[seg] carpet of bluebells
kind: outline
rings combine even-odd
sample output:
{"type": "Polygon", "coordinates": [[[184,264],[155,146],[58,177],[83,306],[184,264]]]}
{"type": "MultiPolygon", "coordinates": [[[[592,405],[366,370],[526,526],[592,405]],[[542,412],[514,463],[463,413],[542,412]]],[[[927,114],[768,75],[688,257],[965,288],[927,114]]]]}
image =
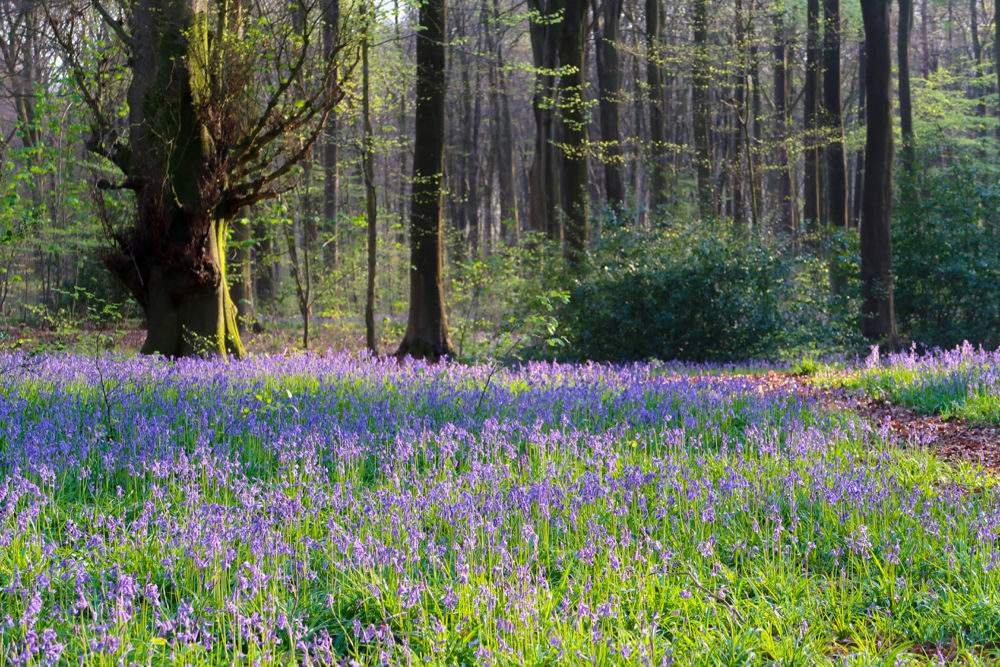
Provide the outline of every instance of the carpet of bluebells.
{"type": "Polygon", "coordinates": [[[932,664],[946,660],[992,665],[1000,653],[1000,582],[997,544],[1000,510],[996,483],[973,468],[948,467],[921,451],[897,448],[887,434],[850,415],[827,415],[806,399],[732,375],[693,375],[668,365],[529,365],[516,369],[392,362],[351,355],[256,358],[237,363],[126,357],[17,356],[0,356],[0,665],[256,665],[505,664],[509,665],[932,664]]]}
{"type": "Polygon", "coordinates": [[[883,354],[875,346],[862,367],[845,376],[832,375],[825,380],[831,384],[840,384],[863,390],[867,394],[912,407],[926,414],[936,414],[987,423],[1000,424],[1000,350],[989,351],[966,344],[952,350],[934,350],[928,353],[918,353],[915,347],[903,352],[883,354]]]}

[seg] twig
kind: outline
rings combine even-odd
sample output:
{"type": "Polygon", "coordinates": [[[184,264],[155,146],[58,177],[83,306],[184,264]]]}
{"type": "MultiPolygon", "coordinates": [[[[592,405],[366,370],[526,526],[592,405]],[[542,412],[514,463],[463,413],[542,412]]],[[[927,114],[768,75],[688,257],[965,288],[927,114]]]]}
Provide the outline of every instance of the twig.
{"type": "Polygon", "coordinates": [[[681,562],[681,566],[685,569],[679,572],[675,571],[674,574],[686,575],[690,578],[696,588],[707,594],[723,605],[734,615],[741,625],[746,625],[746,621],[742,615],[725,597],[701,584],[696,574],[686,567],[686,563],[681,562]]]}

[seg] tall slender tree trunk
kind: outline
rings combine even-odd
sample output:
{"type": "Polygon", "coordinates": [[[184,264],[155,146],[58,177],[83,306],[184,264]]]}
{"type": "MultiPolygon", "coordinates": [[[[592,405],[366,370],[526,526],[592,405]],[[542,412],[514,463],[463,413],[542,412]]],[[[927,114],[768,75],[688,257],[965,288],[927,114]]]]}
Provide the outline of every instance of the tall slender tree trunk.
{"type": "MultiPolygon", "coordinates": [[[[866,123],[867,109],[867,83],[868,61],[864,38],[858,44],[858,122],[863,129],[866,123]]],[[[855,155],[855,167],[854,198],[849,226],[853,228],[860,228],[863,193],[863,184],[865,165],[864,147],[860,147],[855,155]]]]}
{"type": "Polygon", "coordinates": [[[804,141],[803,224],[814,230],[821,226],[821,203],[819,167],[818,111],[819,94],[820,30],[819,0],[807,0],[807,38],[804,101],[804,141]]]}
{"type": "MultiPolygon", "coordinates": [[[[324,245],[324,263],[335,270],[339,267],[340,258],[339,245],[340,244],[338,218],[339,177],[338,160],[338,131],[336,114],[330,114],[327,119],[322,147],[323,183],[323,210],[324,230],[329,237],[324,245]]],[[[340,9],[340,0],[325,0],[323,11],[323,47],[325,57],[330,58],[339,39],[340,9]]]]}
{"type": "Polygon", "coordinates": [[[840,0],[824,0],[823,81],[823,124],[827,140],[825,152],[826,168],[826,180],[827,228],[847,229],[847,181],[844,131],[842,113],[841,88],[841,37],[840,0]]]}
{"type": "Polygon", "coordinates": [[[362,160],[362,168],[366,198],[367,256],[367,268],[366,297],[364,314],[366,338],[366,347],[373,355],[378,353],[375,328],[375,312],[377,257],[377,208],[376,187],[374,181],[374,134],[371,120],[370,101],[370,76],[369,55],[371,35],[371,22],[374,21],[373,8],[369,6],[366,12],[364,32],[362,39],[362,108],[364,130],[362,160]]]}
{"type": "MultiPolygon", "coordinates": [[[[928,5],[928,0],[921,0],[921,32],[922,54],[922,76],[925,78],[929,76],[931,71],[931,61],[929,33],[929,25],[931,21],[930,14],[930,9],[928,5]]],[[[995,42],[995,44],[1000,44],[1000,42],[995,42]]]]}
{"type": "Polygon", "coordinates": [[[253,242],[251,222],[246,217],[248,211],[242,211],[232,224],[232,232],[230,244],[231,250],[231,267],[234,278],[230,287],[231,298],[237,309],[237,324],[241,333],[245,333],[250,327],[254,319],[254,299],[252,279],[252,248],[253,242]]]}
{"type": "Polygon", "coordinates": [[[697,198],[699,214],[703,220],[710,218],[714,215],[716,198],[714,190],[712,158],[710,142],[711,109],[709,103],[711,76],[708,49],[708,0],[693,0],[692,12],[693,40],[695,51],[692,72],[692,124],[694,137],[697,185],[697,198]]]}
{"type": "Polygon", "coordinates": [[[410,230],[411,251],[410,264],[410,300],[407,328],[396,354],[400,358],[408,355],[433,361],[454,354],[448,331],[442,280],[442,233],[441,206],[445,119],[446,71],[445,63],[446,15],[445,0],[426,0],[420,6],[419,17],[420,32],[417,39],[416,60],[417,73],[413,173],[410,230]]]}
{"type": "Polygon", "coordinates": [[[972,92],[977,101],[976,109],[979,116],[985,116],[986,110],[985,102],[983,98],[982,75],[983,77],[983,48],[979,34],[979,24],[977,0],[970,0],[970,17],[971,39],[973,50],[974,63],[972,92]]]}
{"type": "Polygon", "coordinates": [[[252,223],[253,248],[254,296],[254,301],[258,315],[272,306],[276,293],[276,284],[273,259],[274,254],[272,235],[265,222],[258,219],[252,223]]]}
{"type": "Polygon", "coordinates": [[[597,68],[600,91],[600,117],[601,137],[604,144],[603,156],[604,160],[603,166],[607,203],[614,212],[621,213],[624,207],[625,196],[622,172],[622,152],[619,116],[621,89],[621,68],[618,50],[619,30],[624,0],[601,0],[599,8],[594,0],[593,16],[594,15],[597,68]]]}
{"type": "Polygon", "coordinates": [[[486,26],[487,38],[494,39],[492,50],[494,58],[490,68],[490,98],[494,120],[493,127],[493,144],[499,189],[499,207],[502,237],[516,242],[520,236],[517,193],[515,182],[515,173],[513,125],[508,100],[502,41],[494,38],[494,26],[499,25],[500,17],[500,9],[499,0],[493,0],[490,15],[491,25],[486,26]]]}
{"type": "Polygon", "coordinates": [[[774,78],[773,88],[775,121],[775,140],[776,150],[775,161],[777,169],[777,193],[780,223],[780,229],[791,238],[795,237],[794,203],[792,198],[791,175],[787,147],[788,105],[788,66],[787,37],[784,21],[784,7],[773,15],[775,37],[773,51],[774,64],[773,68],[774,78]]]}
{"type": "Polygon", "coordinates": [[[889,0],[861,0],[868,68],[866,80],[867,98],[866,153],[861,228],[861,272],[862,288],[861,331],[866,338],[886,341],[894,346],[897,340],[893,293],[891,229],[893,150],[892,97],[889,0]]]}
{"type": "Polygon", "coordinates": [[[579,266],[583,261],[588,235],[588,202],[589,198],[586,138],[587,116],[584,98],[585,75],[584,52],[587,22],[587,3],[569,0],[565,3],[559,50],[560,65],[563,70],[559,85],[562,116],[562,133],[564,146],[562,160],[562,207],[565,218],[565,256],[571,265],[579,266]]]}
{"type": "MultiPolygon", "coordinates": [[[[912,175],[913,163],[913,135],[909,55],[909,47],[913,16],[912,0],[899,0],[899,14],[897,36],[897,51],[899,86],[899,97],[900,125],[903,147],[903,161],[906,172],[912,175]]],[[[870,61],[869,66],[873,68],[878,66],[870,61]]]]}
{"type": "Polygon", "coordinates": [[[646,75],[649,94],[648,105],[650,148],[649,203],[650,213],[655,213],[666,201],[667,192],[665,152],[663,93],[663,84],[664,80],[661,50],[661,41],[660,0],[646,0],[646,49],[647,67],[646,75]]]}
{"type": "Polygon", "coordinates": [[[530,221],[533,229],[561,242],[563,237],[561,221],[557,209],[561,200],[557,172],[557,158],[556,145],[559,140],[553,109],[557,100],[556,78],[554,73],[558,66],[558,49],[562,24],[558,19],[559,7],[557,0],[531,0],[531,6],[537,13],[537,20],[532,20],[529,29],[534,65],[536,69],[534,93],[532,103],[536,129],[533,161],[530,172],[530,221]]]}

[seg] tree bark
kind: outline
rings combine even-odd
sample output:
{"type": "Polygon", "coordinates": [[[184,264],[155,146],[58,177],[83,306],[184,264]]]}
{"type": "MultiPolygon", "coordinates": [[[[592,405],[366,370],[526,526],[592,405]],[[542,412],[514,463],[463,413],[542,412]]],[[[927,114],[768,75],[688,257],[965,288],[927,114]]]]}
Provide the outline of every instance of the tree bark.
{"type": "Polygon", "coordinates": [[[364,18],[366,22],[362,39],[362,110],[364,130],[362,162],[362,168],[366,197],[367,255],[367,271],[366,296],[364,316],[367,348],[373,355],[377,354],[377,346],[375,334],[375,303],[377,232],[377,205],[373,166],[374,150],[374,137],[370,109],[370,73],[369,58],[371,21],[375,18],[369,15],[364,18]]]}
{"type": "Polygon", "coordinates": [[[773,52],[774,64],[773,68],[774,80],[773,92],[775,120],[774,119],[776,152],[775,159],[778,172],[777,193],[780,224],[780,229],[791,238],[795,237],[795,225],[791,186],[791,176],[787,148],[788,94],[788,68],[787,37],[784,21],[784,13],[781,9],[773,18],[775,34],[773,52]]]}
{"type": "MultiPolygon", "coordinates": [[[[900,126],[903,145],[903,163],[907,173],[911,175],[913,167],[913,148],[912,144],[913,136],[909,54],[909,46],[913,17],[912,0],[899,0],[899,13],[897,37],[897,57],[898,65],[900,126]]],[[[869,67],[875,67],[874,63],[869,62],[869,67]]]]}
{"type": "Polygon", "coordinates": [[[563,238],[563,231],[558,212],[558,205],[561,200],[557,172],[557,158],[556,145],[559,140],[553,110],[557,98],[556,79],[554,73],[558,66],[558,50],[562,25],[557,17],[559,6],[558,0],[531,0],[531,6],[537,13],[537,20],[532,20],[529,29],[534,65],[536,69],[534,93],[532,103],[536,129],[533,160],[530,172],[530,222],[533,229],[561,242],[563,238]]]}
{"type": "Polygon", "coordinates": [[[604,176],[607,202],[611,210],[619,214],[623,212],[625,195],[622,173],[622,153],[619,116],[621,89],[621,69],[618,51],[619,29],[623,7],[623,0],[602,0],[599,7],[595,3],[594,13],[597,70],[600,89],[600,115],[604,176]]]}
{"type": "Polygon", "coordinates": [[[254,306],[252,278],[252,270],[253,266],[251,253],[253,241],[251,224],[246,216],[247,212],[243,211],[232,223],[232,234],[231,251],[233,280],[230,289],[231,299],[237,308],[237,324],[241,333],[246,333],[250,328],[254,319],[254,306]]]}
{"type": "Polygon", "coordinates": [[[235,212],[208,206],[202,187],[214,181],[209,130],[198,115],[197,101],[206,96],[207,58],[199,50],[200,3],[190,0],[149,0],[137,3],[134,10],[133,75],[129,88],[130,156],[120,158],[127,176],[135,185],[139,217],[132,231],[118,240],[121,251],[109,255],[105,263],[124,282],[143,309],[147,320],[147,337],[141,352],[175,357],[195,354],[246,355],[236,323],[236,309],[229,294],[225,259],[226,229],[235,212]]]}
{"type": "Polygon", "coordinates": [[[660,0],[646,0],[646,50],[647,66],[646,76],[649,93],[648,106],[649,112],[650,161],[649,194],[650,211],[654,214],[667,200],[667,190],[665,155],[663,95],[663,83],[664,79],[661,50],[661,41],[660,0]]]}
{"type": "MultiPolygon", "coordinates": [[[[502,42],[496,39],[492,49],[495,55],[491,68],[491,102],[494,118],[494,147],[499,189],[499,207],[502,237],[516,242],[520,237],[517,192],[515,185],[514,144],[513,125],[508,101],[502,42]]],[[[499,23],[500,15],[499,0],[492,0],[491,20],[495,24],[499,23]]],[[[492,38],[493,33],[491,29],[488,36],[492,38]]]]}
{"type": "Polygon", "coordinates": [[[448,331],[442,281],[442,233],[441,206],[445,119],[446,70],[445,63],[446,15],[445,0],[425,0],[420,4],[416,60],[416,98],[410,232],[410,299],[407,328],[395,355],[401,359],[407,355],[433,362],[454,354],[448,331]]]}
{"type": "Polygon", "coordinates": [[[583,261],[588,235],[588,211],[589,187],[586,137],[587,115],[584,100],[585,73],[584,60],[584,47],[586,35],[587,3],[568,0],[564,5],[563,26],[560,32],[559,59],[563,71],[559,85],[563,143],[562,168],[562,207],[565,218],[565,236],[564,255],[571,266],[578,267],[583,261]]]}
{"type": "Polygon", "coordinates": [[[820,214],[821,204],[819,169],[818,111],[819,91],[820,31],[819,0],[807,0],[807,38],[804,98],[804,138],[803,225],[813,230],[821,226],[820,214]]]}
{"type": "MultiPolygon", "coordinates": [[[[858,121],[863,129],[866,123],[867,103],[867,77],[868,67],[867,53],[864,38],[858,43],[858,101],[857,105],[858,121]]],[[[854,196],[850,224],[851,228],[860,228],[861,214],[863,195],[863,184],[865,159],[864,152],[864,147],[860,147],[855,155],[854,188],[854,196]]]]}
{"type": "MultiPolygon", "coordinates": [[[[330,268],[337,270],[340,261],[338,211],[339,185],[338,151],[338,127],[336,115],[331,113],[326,122],[322,151],[322,159],[324,180],[323,191],[323,216],[326,234],[330,235],[324,245],[323,262],[330,268]]],[[[324,57],[331,58],[339,40],[340,18],[340,0],[326,0],[323,9],[323,43],[324,57]]]]}
{"type": "Polygon", "coordinates": [[[823,120],[825,135],[828,139],[825,152],[826,166],[826,179],[827,225],[829,229],[847,229],[847,181],[845,147],[841,94],[841,37],[840,0],[823,0],[824,17],[823,120]]]}
{"type": "Polygon", "coordinates": [[[693,40],[695,51],[692,69],[692,124],[694,137],[697,183],[697,199],[700,218],[705,220],[714,216],[716,198],[714,190],[712,161],[710,141],[711,110],[709,103],[711,76],[708,50],[708,0],[693,0],[692,12],[693,40]]]}
{"type": "Polygon", "coordinates": [[[891,0],[861,0],[868,68],[866,80],[867,102],[866,151],[861,228],[861,272],[862,288],[861,331],[866,338],[897,344],[897,334],[893,298],[891,226],[893,152],[892,95],[889,9],[891,0]]]}

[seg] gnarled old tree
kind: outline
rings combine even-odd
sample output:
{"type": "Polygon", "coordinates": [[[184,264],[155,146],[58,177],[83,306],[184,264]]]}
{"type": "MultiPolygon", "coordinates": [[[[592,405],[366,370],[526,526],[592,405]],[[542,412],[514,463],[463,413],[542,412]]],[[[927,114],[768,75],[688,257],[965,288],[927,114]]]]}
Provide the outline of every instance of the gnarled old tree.
{"type": "MultiPolygon", "coordinates": [[[[322,130],[324,120],[342,96],[341,81],[334,77],[343,42],[321,60],[322,14],[316,0],[306,0],[298,11],[310,27],[305,31],[291,19],[292,8],[283,4],[267,7],[244,0],[129,0],[109,9],[94,0],[91,5],[117,39],[123,58],[119,66],[87,67],[77,47],[80,22],[92,19],[82,7],[69,11],[48,10],[48,19],[91,115],[92,135],[87,147],[116,166],[123,176],[121,183],[98,182],[99,189],[127,189],[135,192],[135,217],[126,228],[112,230],[116,246],[105,263],[144,309],[148,335],[141,351],[174,357],[196,354],[245,354],[227,284],[225,250],[228,226],[241,208],[277,195],[293,186],[294,167],[306,157],[322,130]],[[120,121],[110,91],[123,73],[127,82],[127,117],[120,121]]],[[[340,76],[347,76],[352,69],[341,64],[340,76]]]]}

